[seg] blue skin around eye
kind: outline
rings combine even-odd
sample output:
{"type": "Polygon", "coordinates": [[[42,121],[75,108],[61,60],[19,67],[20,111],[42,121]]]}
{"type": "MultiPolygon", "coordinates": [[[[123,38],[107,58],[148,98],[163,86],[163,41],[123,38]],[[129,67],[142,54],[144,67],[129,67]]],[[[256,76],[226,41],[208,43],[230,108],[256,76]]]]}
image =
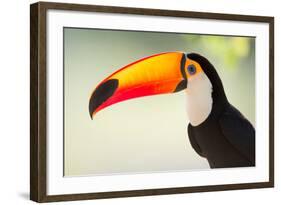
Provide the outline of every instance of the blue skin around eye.
{"type": "Polygon", "coordinates": [[[196,69],[194,65],[189,65],[187,69],[189,74],[192,75],[196,73],[196,69]]]}

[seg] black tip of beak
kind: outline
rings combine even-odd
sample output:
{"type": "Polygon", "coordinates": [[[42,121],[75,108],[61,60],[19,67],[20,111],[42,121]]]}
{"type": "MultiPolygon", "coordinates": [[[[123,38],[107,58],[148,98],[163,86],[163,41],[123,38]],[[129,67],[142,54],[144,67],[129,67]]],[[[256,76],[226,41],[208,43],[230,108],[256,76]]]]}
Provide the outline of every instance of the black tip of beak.
{"type": "Polygon", "coordinates": [[[90,99],[89,106],[89,111],[91,119],[93,118],[93,114],[108,98],[112,96],[118,87],[118,80],[116,79],[111,79],[99,85],[95,90],[92,95],[90,99]]]}
{"type": "Polygon", "coordinates": [[[89,114],[91,119],[93,119],[93,116],[92,115],[94,111],[91,107],[91,103],[92,97],[91,97],[89,105],[89,114]]]}
{"type": "Polygon", "coordinates": [[[93,117],[91,111],[89,111],[90,117],[92,121],[93,117]]]}

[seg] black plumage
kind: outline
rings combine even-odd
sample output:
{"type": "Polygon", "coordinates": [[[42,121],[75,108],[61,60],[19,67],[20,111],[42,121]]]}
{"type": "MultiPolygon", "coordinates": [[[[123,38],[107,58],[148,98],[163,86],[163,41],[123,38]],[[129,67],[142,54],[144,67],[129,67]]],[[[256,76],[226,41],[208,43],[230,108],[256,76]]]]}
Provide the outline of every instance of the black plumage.
{"type": "Polygon", "coordinates": [[[204,122],[197,126],[188,125],[188,134],[190,142],[195,151],[201,156],[207,159],[211,168],[242,167],[251,166],[255,166],[255,130],[251,123],[233,106],[229,103],[225,94],[222,82],[214,67],[207,59],[200,55],[192,53],[187,55],[187,57],[199,63],[205,73],[209,79],[213,87],[212,95],[213,101],[212,109],[210,114],[204,122]]]}

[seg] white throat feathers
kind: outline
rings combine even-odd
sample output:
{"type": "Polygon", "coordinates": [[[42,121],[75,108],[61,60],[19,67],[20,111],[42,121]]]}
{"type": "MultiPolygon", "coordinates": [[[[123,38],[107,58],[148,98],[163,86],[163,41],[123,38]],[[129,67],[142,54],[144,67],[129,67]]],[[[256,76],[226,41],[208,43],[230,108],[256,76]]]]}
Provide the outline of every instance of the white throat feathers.
{"type": "Polygon", "coordinates": [[[204,122],[208,117],[212,110],[213,99],[212,98],[212,85],[210,81],[204,72],[202,72],[198,74],[189,78],[188,81],[186,92],[187,106],[187,114],[190,122],[192,126],[197,126],[204,122]]]}

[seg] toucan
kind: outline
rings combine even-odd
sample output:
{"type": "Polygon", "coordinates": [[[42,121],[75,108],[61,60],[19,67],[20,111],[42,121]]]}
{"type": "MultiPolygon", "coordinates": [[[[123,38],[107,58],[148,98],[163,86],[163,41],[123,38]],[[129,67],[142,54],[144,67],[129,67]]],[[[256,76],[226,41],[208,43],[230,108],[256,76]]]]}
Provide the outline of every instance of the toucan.
{"type": "Polygon", "coordinates": [[[208,59],[197,53],[173,52],[166,52],[147,57],[136,61],[118,70],[99,83],[90,96],[89,105],[89,110],[91,118],[98,112],[107,107],[116,103],[134,98],[161,94],[174,93],[185,90],[186,96],[186,108],[189,121],[187,128],[188,137],[192,147],[201,157],[206,158],[209,164],[210,168],[246,167],[255,166],[255,129],[251,123],[244,117],[242,113],[231,104],[228,100],[221,80],[214,66],[210,63],[208,59]]]}

